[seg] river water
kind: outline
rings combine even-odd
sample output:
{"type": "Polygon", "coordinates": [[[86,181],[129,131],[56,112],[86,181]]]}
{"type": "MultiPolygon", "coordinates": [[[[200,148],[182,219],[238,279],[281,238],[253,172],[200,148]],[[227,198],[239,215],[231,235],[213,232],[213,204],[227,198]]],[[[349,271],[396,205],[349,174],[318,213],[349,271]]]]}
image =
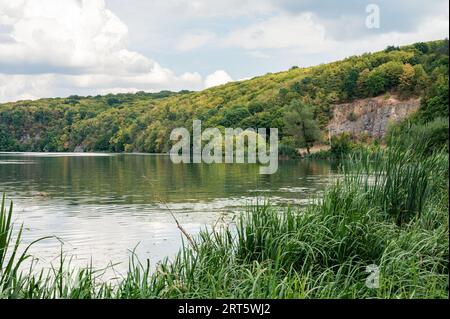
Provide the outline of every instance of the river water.
{"type": "Polygon", "coordinates": [[[243,211],[246,205],[267,200],[276,205],[300,205],[320,194],[333,179],[337,170],[327,161],[280,161],[278,172],[272,175],[260,175],[257,164],[173,164],[167,155],[131,154],[62,153],[0,153],[0,192],[5,192],[8,200],[13,200],[15,227],[24,225],[23,243],[29,243],[38,238],[50,235],[55,237],[37,243],[30,251],[42,268],[58,264],[61,251],[72,259],[72,266],[85,266],[91,263],[97,268],[106,267],[110,262],[117,263],[113,268],[120,273],[127,269],[129,258],[133,249],[140,260],[149,259],[153,265],[163,258],[173,256],[180,247],[182,235],[170,212],[175,216],[185,230],[194,236],[201,229],[213,225],[222,220],[231,220],[232,216],[243,211]]]}

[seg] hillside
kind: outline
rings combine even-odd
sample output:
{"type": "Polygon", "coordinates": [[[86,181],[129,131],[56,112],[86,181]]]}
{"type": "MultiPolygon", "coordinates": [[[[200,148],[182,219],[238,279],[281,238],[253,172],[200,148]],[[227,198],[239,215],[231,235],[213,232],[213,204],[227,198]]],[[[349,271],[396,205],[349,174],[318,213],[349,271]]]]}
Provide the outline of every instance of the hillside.
{"type": "Polygon", "coordinates": [[[396,96],[386,94],[381,96],[370,98],[356,100],[350,103],[339,104],[334,107],[333,116],[328,125],[327,128],[332,136],[344,133],[349,133],[359,137],[364,134],[368,137],[372,137],[377,138],[385,136],[391,124],[402,120],[415,113],[420,106],[420,99],[416,97],[412,97],[404,99],[400,99],[396,96]]]}
{"type": "MultiPolygon", "coordinates": [[[[324,131],[332,118],[334,111],[347,103],[383,95],[388,92],[404,100],[422,98],[421,109],[434,104],[430,102],[448,86],[448,62],[449,52],[448,39],[400,47],[390,47],[380,52],[350,57],[344,60],[307,68],[293,67],[288,71],[256,77],[250,80],[235,82],[198,92],[174,92],[124,94],[88,97],[73,96],[65,98],[44,99],[0,104],[0,151],[58,151],[165,152],[170,148],[169,133],[175,127],[190,127],[194,118],[202,119],[204,127],[279,127],[282,143],[288,144],[290,139],[283,130],[283,110],[294,99],[313,106],[315,119],[324,131]]],[[[437,106],[441,116],[448,117],[448,88],[447,101],[442,112],[442,106],[437,106]]]]}

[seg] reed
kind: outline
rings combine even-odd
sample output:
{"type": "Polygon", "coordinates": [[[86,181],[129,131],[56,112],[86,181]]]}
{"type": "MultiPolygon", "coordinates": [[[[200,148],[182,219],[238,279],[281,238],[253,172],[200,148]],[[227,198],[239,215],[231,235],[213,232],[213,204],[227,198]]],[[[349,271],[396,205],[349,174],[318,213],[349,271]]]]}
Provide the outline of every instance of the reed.
{"type": "Polygon", "coordinates": [[[438,153],[427,156],[420,152],[392,147],[378,152],[356,154],[342,163],[342,174],[324,194],[305,207],[278,208],[265,203],[252,206],[234,222],[224,227],[202,232],[195,238],[195,246],[187,242],[172,260],[162,260],[153,273],[148,262],[141,263],[134,254],[130,257],[129,270],[125,276],[115,282],[101,282],[92,267],[71,271],[67,261],[62,258],[59,268],[45,274],[17,274],[17,267],[26,255],[21,255],[16,262],[5,261],[5,253],[8,247],[16,251],[19,241],[11,241],[11,207],[7,214],[2,205],[1,226],[1,278],[0,295],[4,297],[29,298],[448,298],[449,262],[448,181],[448,154],[438,153]],[[365,271],[373,265],[379,268],[379,279],[376,288],[366,283],[370,274],[365,271]]]}

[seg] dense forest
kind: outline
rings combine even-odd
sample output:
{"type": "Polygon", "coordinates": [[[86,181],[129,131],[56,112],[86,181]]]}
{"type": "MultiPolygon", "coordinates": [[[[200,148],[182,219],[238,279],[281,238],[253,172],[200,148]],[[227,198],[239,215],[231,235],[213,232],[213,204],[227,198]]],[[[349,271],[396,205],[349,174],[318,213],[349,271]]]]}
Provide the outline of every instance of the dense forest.
{"type": "Polygon", "coordinates": [[[203,120],[203,127],[279,128],[282,145],[304,146],[305,138],[301,139],[300,145],[295,145],[295,135],[286,120],[286,113],[293,112],[293,108],[303,108],[295,114],[303,115],[316,123],[319,129],[323,129],[331,118],[333,109],[336,104],[392,92],[403,98],[414,96],[422,97],[420,110],[412,117],[396,128],[396,133],[422,130],[440,133],[441,139],[448,144],[448,134],[442,131],[448,127],[448,87],[449,43],[447,39],[431,42],[423,42],[401,47],[389,46],[384,51],[350,57],[341,61],[305,68],[293,67],[288,71],[260,76],[249,80],[230,83],[198,92],[172,92],[123,94],[81,97],[51,98],[32,101],[22,101],[0,104],[0,151],[97,151],[120,152],[167,152],[170,147],[170,131],[176,127],[191,127],[193,118],[203,120]]]}

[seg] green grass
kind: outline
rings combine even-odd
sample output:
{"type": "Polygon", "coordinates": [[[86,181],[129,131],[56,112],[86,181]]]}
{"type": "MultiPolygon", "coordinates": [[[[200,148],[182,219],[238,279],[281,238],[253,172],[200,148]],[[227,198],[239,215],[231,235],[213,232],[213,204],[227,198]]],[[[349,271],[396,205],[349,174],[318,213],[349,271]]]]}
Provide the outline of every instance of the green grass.
{"type": "MultiPolygon", "coordinates": [[[[187,242],[174,259],[162,261],[152,273],[148,262],[141,263],[132,255],[130,259],[129,270],[123,279],[103,283],[97,278],[99,273],[90,267],[72,270],[69,262],[62,259],[59,268],[48,272],[20,274],[3,265],[4,257],[2,261],[0,297],[11,298],[448,298],[449,262],[448,176],[448,155],[440,152],[426,157],[410,150],[392,148],[374,153],[355,154],[342,165],[343,175],[323,195],[304,208],[292,207],[284,209],[265,204],[251,207],[236,222],[221,228],[200,233],[194,246],[187,242]],[[369,274],[365,270],[370,264],[379,267],[379,288],[370,288],[366,284],[369,274]]],[[[7,214],[2,207],[0,254],[9,246],[15,251],[18,241],[12,242],[9,229],[12,209],[7,214]]]]}

